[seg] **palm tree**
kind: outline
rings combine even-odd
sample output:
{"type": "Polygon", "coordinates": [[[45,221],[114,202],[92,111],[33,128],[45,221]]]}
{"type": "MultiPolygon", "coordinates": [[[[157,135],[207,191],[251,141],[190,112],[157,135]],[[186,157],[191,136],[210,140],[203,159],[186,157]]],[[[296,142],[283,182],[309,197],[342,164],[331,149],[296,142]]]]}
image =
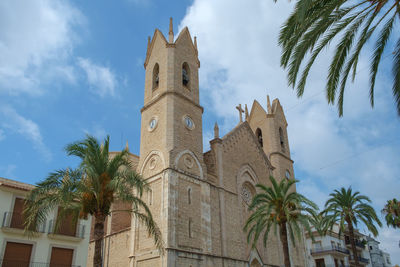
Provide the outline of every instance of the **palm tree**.
{"type": "Polygon", "coordinates": [[[25,230],[36,229],[36,225],[44,223],[48,214],[59,206],[59,211],[56,227],[67,216],[72,216],[75,222],[80,218],[87,218],[90,214],[94,220],[94,230],[95,248],[93,262],[93,266],[102,267],[101,247],[104,234],[104,226],[106,217],[110,214],[112,204],[116,199],[132,204],[132,209],[128,210],[146,226],[148,231],[153,237],[158,248],[162,249],[162,242],[161,233],[154,220],[148,207],[141,198],[142,194],[149,187],[145,180],[132,169],[131,163],[128,158],[129,152],[125,149],[111,157],[109,150],[109,136],[106,137],[102,146],[93,136],[88,136],[83,140],[67,145],[65,149],[68,156],[77,156],[81,161],[79,166],[76,170],[64,169],[58,170],[52,173],[42,182],[38,183],[36,188],[31,191],[27,199],[25,213],[26,219],[25,230]]]}
{"type": "Polygon", "coordinates": [[[298,239],[301,239],[301,225],[311,233],[308,214],[312,214],[318,209],[317,205],[302,195],[293,190],[292,186],[298,181],[283,179],[279,183],[270,175],[272,187],[268,187],[262,184],[255,185],[261,191],[255,195],[248,209],[253,213],[249,217],[244,227],[244,231],[248,232],[247,237],[247,243],[251,242],[254,248],[261,234],[263,233],[263,243],[265,247],[271,227],[276,230],[279,227],[281,241],[284,254],[284,263],[286,267],[290,267],[290,259],[288,243],[288,231],[293,244],[295,241],[295,233],[298,239]]]}
{"type": "MultiPolygon", "coordinates": [[[[357,73],[357,67],[360,55],[362,50],[370,39],[374,40],[374,48],[371,54],[370,79],[369,93],[371,106],[374,107],[374,89],[379,65],[385,50],[388,46],[389,40],[395,24],[400,18],[400,0],[331,0],[327,1],[313,0],[298,0],[294,10],[283,26],[279,38],[279,43],[282,47],[281,64],[288,72],[288,84],[296,89],[299,98],[303,95],[308,74],[317,57],[331,42],[336,37],[341,36],[329,67],[326,86],[327,103],[334,104],[337,97],[337,104],[339,116],[343,115],[344,92],[350,71],[353,82],[357,73]],[[302,63],[304,66],[299,80],[298,78],[302,63]]],[[[393,63],[392,67],[393,81],[392,90],[399,116],[400,116],[400,37],[393,48],[393,63]]]]}
{"type": "Polygon", "coordinates": [[[387,226],[391,226],[394,228],[400,228],[400,202],[396,201],[398,200],[394,198],[393,200],[388,200],[383,210],[382,211],[383,214],[385,214],[385,218],[387,225],[387,226]]]}
{"type": "Polygon", "coordinates": [[[372,201],[366,196],[362,195],[358,192],[353,192],[351,188],[346,189],[342,187],[340,190],[334,190],[334,192],[330,194],[330,198],[325,202],[325,208],[323,212],[326,223],[332,228],[336,222],[339,226],[339,235],[346,230],[347,225],[352,251],[356,266],[359,266],[359,261],[357,253],[355,240],[354,227],[357,227],[358,222],[361,221],[375,237],[379,234],[375,223],[382,227],[382,225],[373,207],[368,204],[372,201]]]}

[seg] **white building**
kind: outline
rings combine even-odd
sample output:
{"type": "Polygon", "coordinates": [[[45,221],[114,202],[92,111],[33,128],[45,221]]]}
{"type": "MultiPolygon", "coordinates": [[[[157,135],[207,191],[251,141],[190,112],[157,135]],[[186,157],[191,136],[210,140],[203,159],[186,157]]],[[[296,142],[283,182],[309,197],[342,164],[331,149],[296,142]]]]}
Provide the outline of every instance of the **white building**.
{"type": "Polygon", "coordinates": [[[21,267],[38,266],[86,266],[90,229],[90,220],[80,220],[75,226],[69,218],[64,219],[57,231],[54,231],[54,227],[57,217],[57,210],[50,214],[45,224],[38,227],[37,232],[33,237],[24,236],[23,223],[23,217],[22,213],[24,206],[24,199],[28,193],[35,186],[3,178],[0,178],[0,208],[1,220],[0,243],[0,266],[6,267],[15,266],[21,267]]]}
{"type": "Polygon", "coordinates": [[[372,265],[372,267],[390,267],[392,266],[390,256],[391,255],[383,251],[379,248],[379,242],[371,237],[370,236],[366,237],[366,238],[369,251],[372,265]]]}
{"type": "MultiPolygon", "coordinates": [[[[312,239],[307,233],[306,236],[306,246],[308,250],[308,265],[311,267],[349,267],[355,266],[355,262],[352,256],[350,240],[347,234],[342,232],[339,237],[339,228],[336,224],[332,230],[328,232],[325,236],[320,236],[317,231],[313,231],[314,241],[312,239]]],[[[359,259],[359,263],[363,266],[368,267],[372,267],[368,249],[366,247],[366,243],[365,236],[356,231],[356,243],[359,259]]]]}

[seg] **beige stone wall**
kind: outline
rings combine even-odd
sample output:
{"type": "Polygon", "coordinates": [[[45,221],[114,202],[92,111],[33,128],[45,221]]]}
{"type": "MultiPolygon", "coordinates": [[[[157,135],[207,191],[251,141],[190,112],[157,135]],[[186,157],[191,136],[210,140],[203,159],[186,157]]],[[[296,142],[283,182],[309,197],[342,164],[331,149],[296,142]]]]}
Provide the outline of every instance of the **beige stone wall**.
{"type": "Polygon", "coordinates": [[[177,237],[177,243],[179,247],[185,248],[189,248],[200,249],[201,247],[201,198],[200,185],[192,182],[192,179],[181,176],[180,175],[178,183],[178,204],[177,237]],[[189,194],[191,195],[191,199],[189,204],[189,194]],[[190,193],[187,191],[190,190],[190,193]]]}
{"type": "Polygon", "coordinates": [[[156,258],[146,259],[138,261],[136,266],[139,267],[150,267],[161,266],[161,261],[159,257],[156,258]]]}
{"type": "MultiPolygon", "coordinates": [[[[162,185],[162,181],[160,177],[156,177],[158,178],[149,182],[151,191],[145,193],[143,199],[148,206],[152,214],[154,220],[160,228],[161,226],[161,203],[162,191],[161,189],[162,185]]],[[[137,253],[141,253],[156,249],[155,246],[153,237],[149,235],[147,229],[143,224],[136,220],[135,239],[135,250],[137,253]]]]}
{"type": "MultiPolygon", "coordinates": [[[[104,267],[122,267],[129,266],[129,258],[130,236],[130,230],[128,229],[124,231],[116,234],[105,236],[103,243],[104,256],[103,260],[104,264],[104,267]]],[[[93,266],[94,242],[92,240],[89,244],[87,267],[93,266]]]]}

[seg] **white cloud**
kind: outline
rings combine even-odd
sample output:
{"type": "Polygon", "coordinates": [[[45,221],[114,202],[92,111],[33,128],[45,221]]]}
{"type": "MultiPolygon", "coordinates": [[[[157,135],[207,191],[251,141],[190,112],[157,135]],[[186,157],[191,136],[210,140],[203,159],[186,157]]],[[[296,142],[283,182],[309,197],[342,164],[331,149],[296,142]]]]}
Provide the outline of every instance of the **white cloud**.
{"type": "Polygon", "coordinates": [[[92,135],[96,137],[97,139],[102,141],[107,135],[107,133],[105,129],[101,126],[99,124],[95,124],[89,129],[83,129],[83,132],[86,134],[92,135]]]}
{"type": "MultiPolygon", "coordinates": [[[[322,205],[331,191],[342,186],[350,186],[371,198],[378,213],[386,200],[395,197],[400,187],[398,176],[400,172],[400,144],[392,141],[399,139],[396,135],[400,130],[390,89],[391,78],[381,75],[376,86],[375,109],[371,110],[368,97],[368,64],[370,55],[364,54],[360,60],[356,83],[350,83],[345,93],[345,113],[343,118],[338,118],[336,107],[327,105],[324,92],[326,73],[334,48],[334,44],[318,58],[311,72],[303,99],[296,99],[296,93],[287,87],[286,73],[280,66],[280,58],[281,50],[277,43],[280,28],[292,9],[294,1],[278,1],[275,5],[274,1],[255,0],[250,3],[245,0],[227,1],[195,0],[178,27],[188,26],[192,35],[197,37],[201,65],[200,74],[200,96],[206,112],[212,112],[219,115],[219,123],[222,135],[234,127],[238,121],[235,107],[238,103],[251,105],[254,98],[266,107],[266,93],[272,98],[278,98],[284,107],[289,125],[288,130],[292,156],[300,180],[299,191],[322,205]]],[[[400,263],[400,256],[392,255],[393,259],[400,263]]]]}
{"type": "Polygon", "coordinates": [[[77,9],[73,7],[67,2],[60,0],[45,0],[33,1],[11,0],[2,0],[0,5],[0,91],[15,95],[22,92],[30,94],[39,94],[44,92],[40,84],[50,76],[55,76],[60,79],[72,80],[72,72],[68,71],[68,59],[77,41],[77,37],[73,27],[84,24],[84,18],[77,9]],[[67,70],[67,76],[60,74],[64,74],[67,70]]]}
{"type": "Polygon", "coordinates": [[[12,107],[8,106],[2,106],[0,109],[0,115],[1,127],[9,131],[18,133],[33,143],[33,147],[42,154],[45,160],[49,161],[52,157],[50,150],[46,146],[43,141],[43,138],[40,131],[39,127],[36,123],[29,119],[27,119],[16,112],[12,107]]]}
{"type": "Polygon", "coordinates": [[[114,96],[115,92],[115,88],[117,84],[117,81],[114,74],[109,68],[105,67],[95,64],[88,59],[84,58],[78,58],[78,65],[85,71],[88,82],[90,84],[92,92],[99,95],[100,97],[104,97],[108,95],[114,96]]]}

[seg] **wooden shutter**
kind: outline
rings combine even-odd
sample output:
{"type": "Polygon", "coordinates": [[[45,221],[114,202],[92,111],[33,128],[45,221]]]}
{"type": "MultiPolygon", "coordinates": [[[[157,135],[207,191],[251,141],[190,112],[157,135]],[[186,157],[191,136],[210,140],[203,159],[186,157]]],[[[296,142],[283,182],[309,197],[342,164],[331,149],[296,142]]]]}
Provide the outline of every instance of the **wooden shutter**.
{"type": "MultiPolygon", "coordinates": [[[[59,234],[70,236],[75,236],[76,232],[77,224],[75,223],[73,223],[73,216],[72,214],[68,214],[61,220],[63,221],[59,222],[59,227],[58,231],[55,231],[59,234]]],[[[60,207],[58,210],[58,213],[60,213],[61,209],[60,207]]],[[[57,219],[59,219],[58,217],[57,219]]]]}
{"type": "Polygon", "coordinates": [[[24,229],[24,222],[23,218],[24,202],[25,200],[21,198],[15,198],[14,208],[13,210],[10,227],[12,228],[23,229],[24,229]]]}
{"type": "Polygon", "coordinates": [[[28,244],[11,242],[7,242],[2,265],[0,266],[7,267],[29,267],[30,263],[31,253],[33,245],[32,244],[28,244]]]}
{"type": "Polygon", "coordinates": [[[67,267],[72,265],[73,258],[73,254],[74,250],[72,249],[67,249],[63,248],[53,247],[52,249],[50,263],[50,267],[67,267]]]}

